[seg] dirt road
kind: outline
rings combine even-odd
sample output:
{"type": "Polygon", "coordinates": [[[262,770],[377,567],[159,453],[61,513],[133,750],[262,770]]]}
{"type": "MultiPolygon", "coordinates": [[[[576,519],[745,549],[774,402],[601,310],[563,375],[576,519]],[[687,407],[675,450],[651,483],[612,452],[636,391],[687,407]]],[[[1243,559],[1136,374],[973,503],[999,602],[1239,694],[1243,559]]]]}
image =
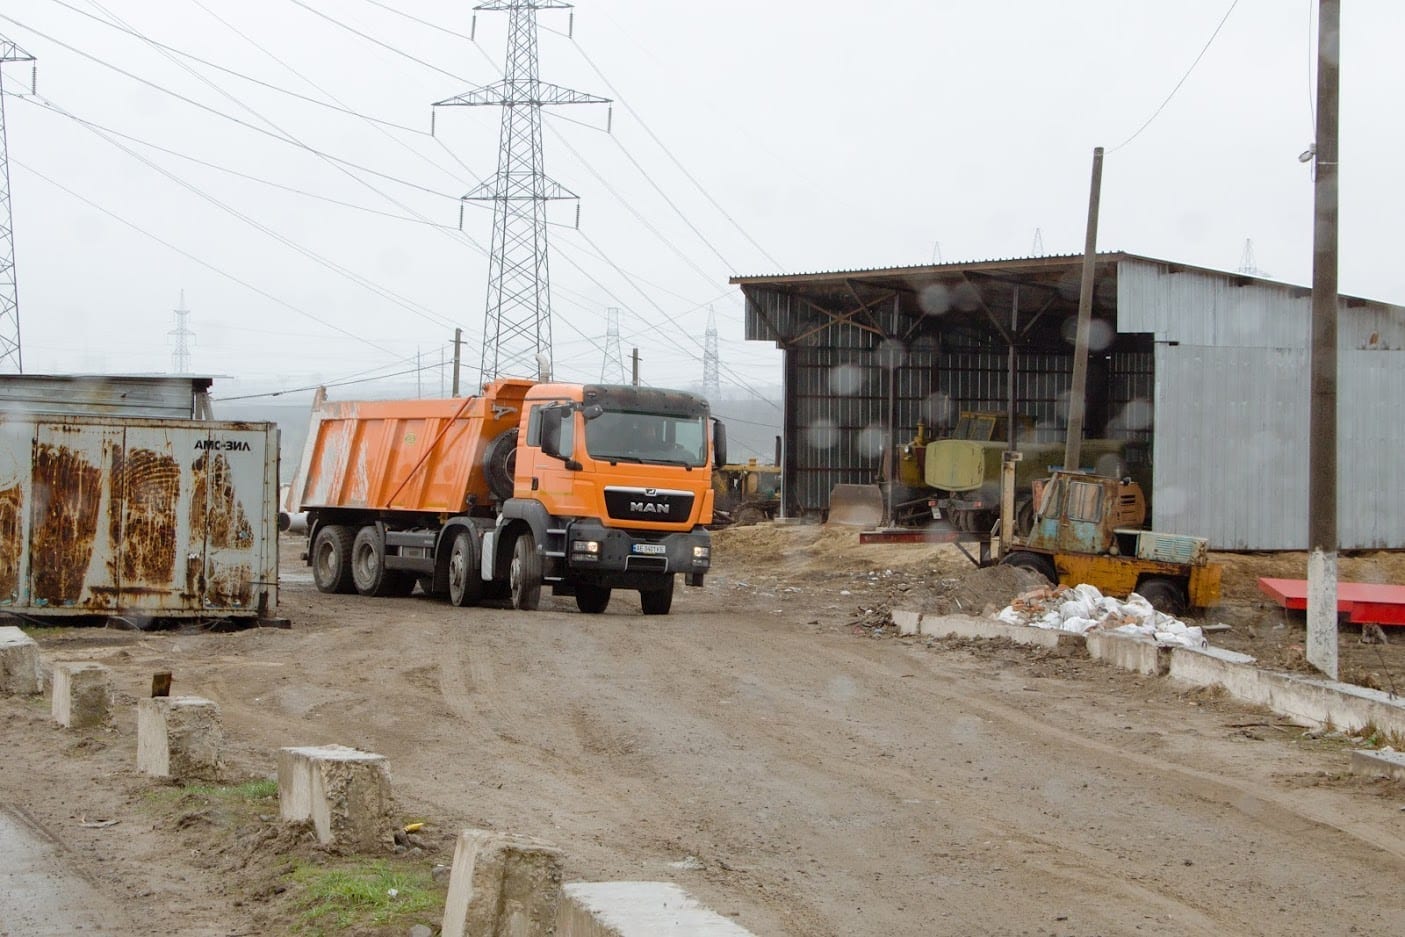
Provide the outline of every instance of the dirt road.
{"type": "MultiPolygon", "coordinates": [[[[802,581],[776,576],[784,553],[731,566],[720,548],[719,571],[703,590],[681,589],[670,617],[642,618],[636,601],[618,599],[602,617],[578,614],[569,600],[546,600],[544,611],[458,610],[427,600],[319,596],[294,563],[282,607],[295,629],[222,635],[43,631],[46,656],[100,659],[114,668],[129,705],[155,669],[174,669],[178,691],[210,696],[222,704],[234,775],[267,776],[280,745],[342,743],[387,754],[403,812],[448,832],[472,824],[554,840],[568,853],[568,879],[671,879],[759,935],[1094,935],[1137,934],[1390,935],[1405,932],[1405,790],[1348,777],[1342,744],[1309,738],[1275,717],[1073,657],[1008,648],[899,639],[852,626],[882,576],[838,572],[826,558],[802,581]]],[[[5,699],[0,794],[68,842],[68,860],[110,891],[144,927],[109,933],[270,934],[289,924],[276,894],[248,895],[256,862],[206,868],[138,809],[149,783],[133,774],[134,717],[86,739],[51,728],[43,705],[5,699]],[[98,832],[76,826],[79,811],[125,819],[98,832]]],[[[910,552],[877,559],[945,575],[955,560],[910,552]]]]}

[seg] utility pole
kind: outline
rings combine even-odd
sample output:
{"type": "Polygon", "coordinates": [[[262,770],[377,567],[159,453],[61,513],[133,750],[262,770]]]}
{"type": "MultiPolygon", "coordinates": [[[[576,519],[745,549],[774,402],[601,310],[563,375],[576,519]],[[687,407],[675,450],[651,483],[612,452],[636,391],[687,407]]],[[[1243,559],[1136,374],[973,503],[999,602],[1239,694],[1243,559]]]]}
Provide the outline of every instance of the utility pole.
{"type": "Polygon", "coordinates": [[[636,387],[640,385],[640,364],[639,349],[636,347],[632,349],[632,384],[636,387]]]}
{"type": "Polygon", "coordinates": [[[1338,676],[1337,462],[1338,170],[1340,34],[1340,0],[1319,0],[1317,104],[1315,159],[1313,284],[1311,317],[1308,522],[1309,527],[1307,660],[1333,680],[1338,676]]]}
{"type": "Polygon", "coordinates": [[[537,9],[569,9],[574,5],[558,0],[486,0],[473,9],[509,12],[508,45],[503,80],[436,102],[434,106],[498,106],[502,108],[497,173],[462,199],[493,203],[493,225],[480,377],[482,383],[503,375],[526,376],[538,373],[538,354],[551,361],[552,347],[546,202],[577,197],[545,174],[541,128],[542,106],[609,102],[605,99],[538,80],[537,9]]]}
{"type": "Polygon", "coordinates": [[[174,310],[176,321],[176,328],[167,333],[175,339],[175,348],[173,354],[173,368],[175,374],[190,374],[190,340],[196,336],[187,326],[187,321],[191,311],[185,308],[184,291],[180,291],[180,308],[174,310]]]}
{"type": "Polygon", "coordinates": [[[604,383],[624,384],[625,380],[625,366],[621,349],[620,322],[620,309],[616,307],[607,307],[606,312],[607,323],[604,352],[600,381],[604,383]]]}
{"type": "Polygon", "coordinates": [[[718,348],[718,332],[714,308],[709,305],[709,314],[705,334],[703,368],[703,396],[715,407],[720,397],[720,358],[718,348]]]}
{"type": "Polygon", "coordinates": [[[460,372],[462,337],[462,328],[455,328],[453,343],[454,347],[453,356],[452,387],[452,396],[456,398],[460,392],[460,372]]]}
{"type": "MultiPolygon", "coordinates": [[[[18,373],[23,373],[17,282],[13,234],[13,221],[4,104],[3,64],[15,62],[35,62],[33,58],[4,36],[0,36],[0,371],[12,369],[18,373]]],[[[34,83],[32,69],[31,92],[34,83]]]]}
{"type": "Polygon", "coordinates": [[[1072,382],[1069,398],[1069,411],[1066,446],[1063,468],[1069,471],[1078,471],[1080,467],[1082,438],[1086,405],[1087,361],[1090,332],[1096,253],[1096,244],[1102,170],[1104,150],[1097,146],[1094,151],[1088,215],[1074,355],[1072,382]]]}

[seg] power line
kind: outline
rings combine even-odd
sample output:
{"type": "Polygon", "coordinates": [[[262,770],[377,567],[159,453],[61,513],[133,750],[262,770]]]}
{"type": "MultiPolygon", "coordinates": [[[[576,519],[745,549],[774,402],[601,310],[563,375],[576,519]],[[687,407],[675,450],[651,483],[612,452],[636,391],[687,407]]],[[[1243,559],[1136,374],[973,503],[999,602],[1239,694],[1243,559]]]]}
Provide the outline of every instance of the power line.
{"type": "Polygon", "coordinates": [[[463,78],[368,34],[310,6],[302,0],[288,0],[293,4],[353,34],[386,50],[410,60],[432,70],[461,82],[472,83],[463,78]]]}
{"type": "Polygon", "coordinates": [[[472,37],[452,30],[427,20],[420,18],[394,7],[376,0],[365,0],[365,2],[435,30],[471,43],[475,42],[472,37]]]}
{"type": "Polygon", "coordinates": [[[180,248],[67,187],[39,171],[17,160],[12,160],[13,164],[107,216],[205,268],[297,314],[337,332],[341,333],[388,355],[394,353],[370,340],[296,306],[180,248]]]}
{"type": "Polygon", "coordinates": [[[1160,114],[1169,103],[1189,77],[1206,53],[1238,4],[1240,0],[1233,0],[1211,35],[1185,73],[1162,102],[1145,122],[1129,137],[1121,143],[1107,151],[1111,153],[1116,152],[1129,144],[1139,136],[1160,114]]]}

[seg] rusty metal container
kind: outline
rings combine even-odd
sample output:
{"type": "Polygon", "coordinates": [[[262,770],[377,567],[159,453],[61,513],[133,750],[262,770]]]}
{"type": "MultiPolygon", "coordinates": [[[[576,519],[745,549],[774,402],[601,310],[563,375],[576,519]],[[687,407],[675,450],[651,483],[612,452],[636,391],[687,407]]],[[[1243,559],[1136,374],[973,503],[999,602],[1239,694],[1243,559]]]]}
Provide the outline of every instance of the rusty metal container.
{"type": "Polygon", "coordinates": [[[274,424],[44,413],[0,407],[0,611],[42,616],[135,615],[146,617],[269,617],[277,606],[277,540],[278,432],[274,424]]]}

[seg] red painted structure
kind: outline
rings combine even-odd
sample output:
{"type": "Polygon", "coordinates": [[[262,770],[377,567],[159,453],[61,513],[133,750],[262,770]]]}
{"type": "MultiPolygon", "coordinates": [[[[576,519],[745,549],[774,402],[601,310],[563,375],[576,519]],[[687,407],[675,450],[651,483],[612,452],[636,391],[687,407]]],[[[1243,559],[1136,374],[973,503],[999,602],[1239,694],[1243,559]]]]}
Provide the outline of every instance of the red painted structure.
{"type": "MultiPolygon", "coordinates": [[[[1338,582],[1338,611],[1348,613],[1350,622],[1405,626],[1405,585],[1338,582]]],[[[1286,609],[1305,610],[1307,606],[1307,580],[1262,577],[1258,580],[1259,590],[1286,609]]]]}

